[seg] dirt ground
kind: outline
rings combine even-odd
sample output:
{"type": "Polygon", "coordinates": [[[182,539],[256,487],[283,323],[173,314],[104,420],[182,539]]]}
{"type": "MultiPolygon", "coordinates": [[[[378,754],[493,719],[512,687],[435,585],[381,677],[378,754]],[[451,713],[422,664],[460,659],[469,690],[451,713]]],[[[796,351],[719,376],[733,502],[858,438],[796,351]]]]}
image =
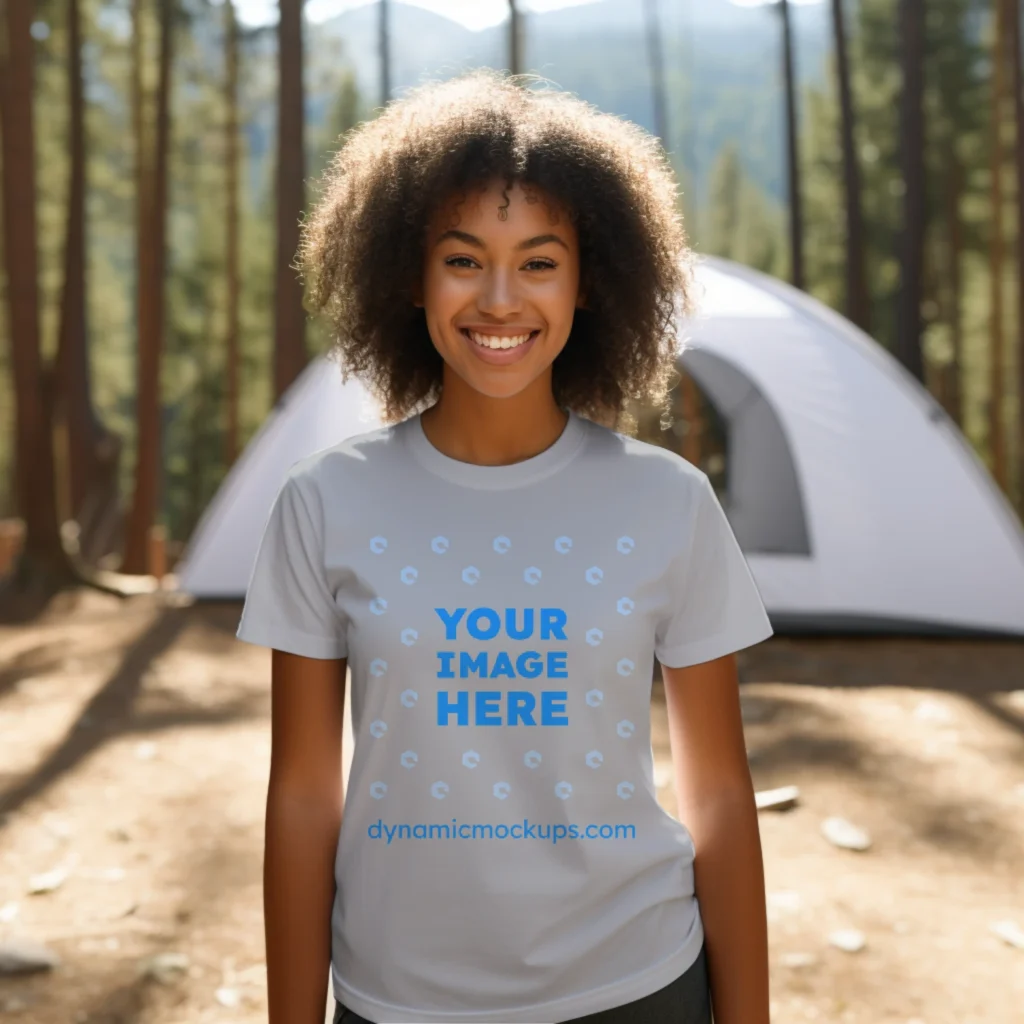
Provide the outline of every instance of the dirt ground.
{"type": "MultiPolygon", "coordinates": [[[[269,654],[233,639],[239,605],[174,608],[154,596],[124,602],[88,591],[65,595],[33,625],[0,627],[0,940],[16,935],[42,941],[61,958],[52,971],[0,979],[0,1017],[37,1024],[245,1024],[265,1020],[261,901],[262,817],[269,758],[269,654]],[[52,891],[29,894],[39,875],[61,869],[67,877],[52,891]]],[[[773,1023],[813,1021],[870,1024],[1021,1024],[1024,1020],[1024,951],[991,930],[994,922],[1011,921],[1024,930],[1024,644],[909,640],[774,639],[741,657],[742,689],[751,767],[757,790],[796,784],[801,796],[794,810],[761,812],[770,923],[773,1023]],[[837,814],[870,833],[872,848],[861,852],[838,848],[823,838],[822,821],[837,814]],[[829,940],[841,928],[863,932],[864,948],[849,953],[829,940]]],[[[663,702],[656,686],[653,716],[661,798],[674,810],[663,702]]]]}

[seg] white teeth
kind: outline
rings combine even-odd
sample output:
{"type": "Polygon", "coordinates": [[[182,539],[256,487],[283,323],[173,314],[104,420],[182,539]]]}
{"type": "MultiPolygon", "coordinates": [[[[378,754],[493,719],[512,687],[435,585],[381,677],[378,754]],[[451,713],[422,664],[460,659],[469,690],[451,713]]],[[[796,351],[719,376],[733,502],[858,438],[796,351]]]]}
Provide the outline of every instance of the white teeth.
{"type": "Polygon", "coordinates": [[[476,344],[493,349],[502,349],[515,348],[527,341],[531,336],[532,332],[512,337],[501,337],[484,335],[473,331],[468,331],[469,335],[476,344]]]}

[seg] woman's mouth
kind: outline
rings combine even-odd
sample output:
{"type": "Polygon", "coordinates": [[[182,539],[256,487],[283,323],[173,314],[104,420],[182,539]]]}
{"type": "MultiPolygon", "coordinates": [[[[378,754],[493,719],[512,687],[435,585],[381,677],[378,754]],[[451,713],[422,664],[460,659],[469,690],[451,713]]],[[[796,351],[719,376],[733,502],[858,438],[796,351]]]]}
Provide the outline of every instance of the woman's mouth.
{"type": "Polygon", "coordinates": [[[462,333],[478,347],[491,350],[501,350],[516,349],[531,340],[540,331],[534,330],[510,336],[491,335],[463,328],[462,333]]]}

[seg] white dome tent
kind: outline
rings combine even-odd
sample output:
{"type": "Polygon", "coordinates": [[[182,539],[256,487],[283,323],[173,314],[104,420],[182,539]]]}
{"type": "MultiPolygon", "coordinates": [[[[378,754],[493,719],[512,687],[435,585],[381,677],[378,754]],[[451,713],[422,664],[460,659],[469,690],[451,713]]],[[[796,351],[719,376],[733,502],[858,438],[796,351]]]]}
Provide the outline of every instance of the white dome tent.
{"type": "MultiPolygon", "coordinates": [[[[775,279],[723,260],[705,259],[698,269],[700,315],[682,326],[682,361],[724,421],[728,438],[727,489],[722,501],[777,631],[997,634],[1024,636],[1024,533],[1008,504],[958,430],[928,393],[879,345],[825,305],[775,279]]],[[[278,405],[226,479],[197,528],[179,570],[179,587],[198,598],[239,598],[244,592],[270,506],[290,465],[308,454],[380,425],[370,398],[355,380],[342,385],[336,365],[321,360],[311,365],[278,405]]]]}

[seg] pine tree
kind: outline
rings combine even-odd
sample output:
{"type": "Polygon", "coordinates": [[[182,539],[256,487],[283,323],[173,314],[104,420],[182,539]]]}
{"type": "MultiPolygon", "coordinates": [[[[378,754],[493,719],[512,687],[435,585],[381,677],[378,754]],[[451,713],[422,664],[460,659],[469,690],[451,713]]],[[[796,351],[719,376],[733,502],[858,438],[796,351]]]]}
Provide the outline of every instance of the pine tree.
{"type": "Polygon", "coordinates": [[[177,0],[158,0],[159,22],[159,72],[155,100],[155,117],[152,154],[141,162],[143,173],[140,183],[139,284],[136,410],[137,429],[134,490],[125,539],[122,571],[131,574],[146,574],[149,569],[150,531],[155,524],[160,501],[161,435],[161,366],[164,344],[166,241],[168,173],[170,138],[171,77],[177,0]]]}
{"type": "Polygon", "coordinates": [[[0,199],[3,207],[3,244],[7,282],[8,317],[15,398],[15,473],[18,508],[26,525],[24,545],[14,576],[14,591],[44,594],[73,580],[74,570],[64,548],[58,514],[53,437],[53,372],[42,351],[40,326],[39,241],[36,201],[36,142],[33,80],[35,48],[31,31],[32,7],[26,3],[7,3],[0,6],[0,143],[3,171],[0,199]]]}
{"type": "Polygon", "coordinates": [[[279,399],[301,372],[307,360],[302,285],[293,266],[299,243],[299,224],[305,205],[304,179],[305,175],[304,140],[305,113],[303,81],[303,0],[280,0],[277,147],[276,213],[277,233],[275,293],[274,364],[274,396],[279,399]]]}

